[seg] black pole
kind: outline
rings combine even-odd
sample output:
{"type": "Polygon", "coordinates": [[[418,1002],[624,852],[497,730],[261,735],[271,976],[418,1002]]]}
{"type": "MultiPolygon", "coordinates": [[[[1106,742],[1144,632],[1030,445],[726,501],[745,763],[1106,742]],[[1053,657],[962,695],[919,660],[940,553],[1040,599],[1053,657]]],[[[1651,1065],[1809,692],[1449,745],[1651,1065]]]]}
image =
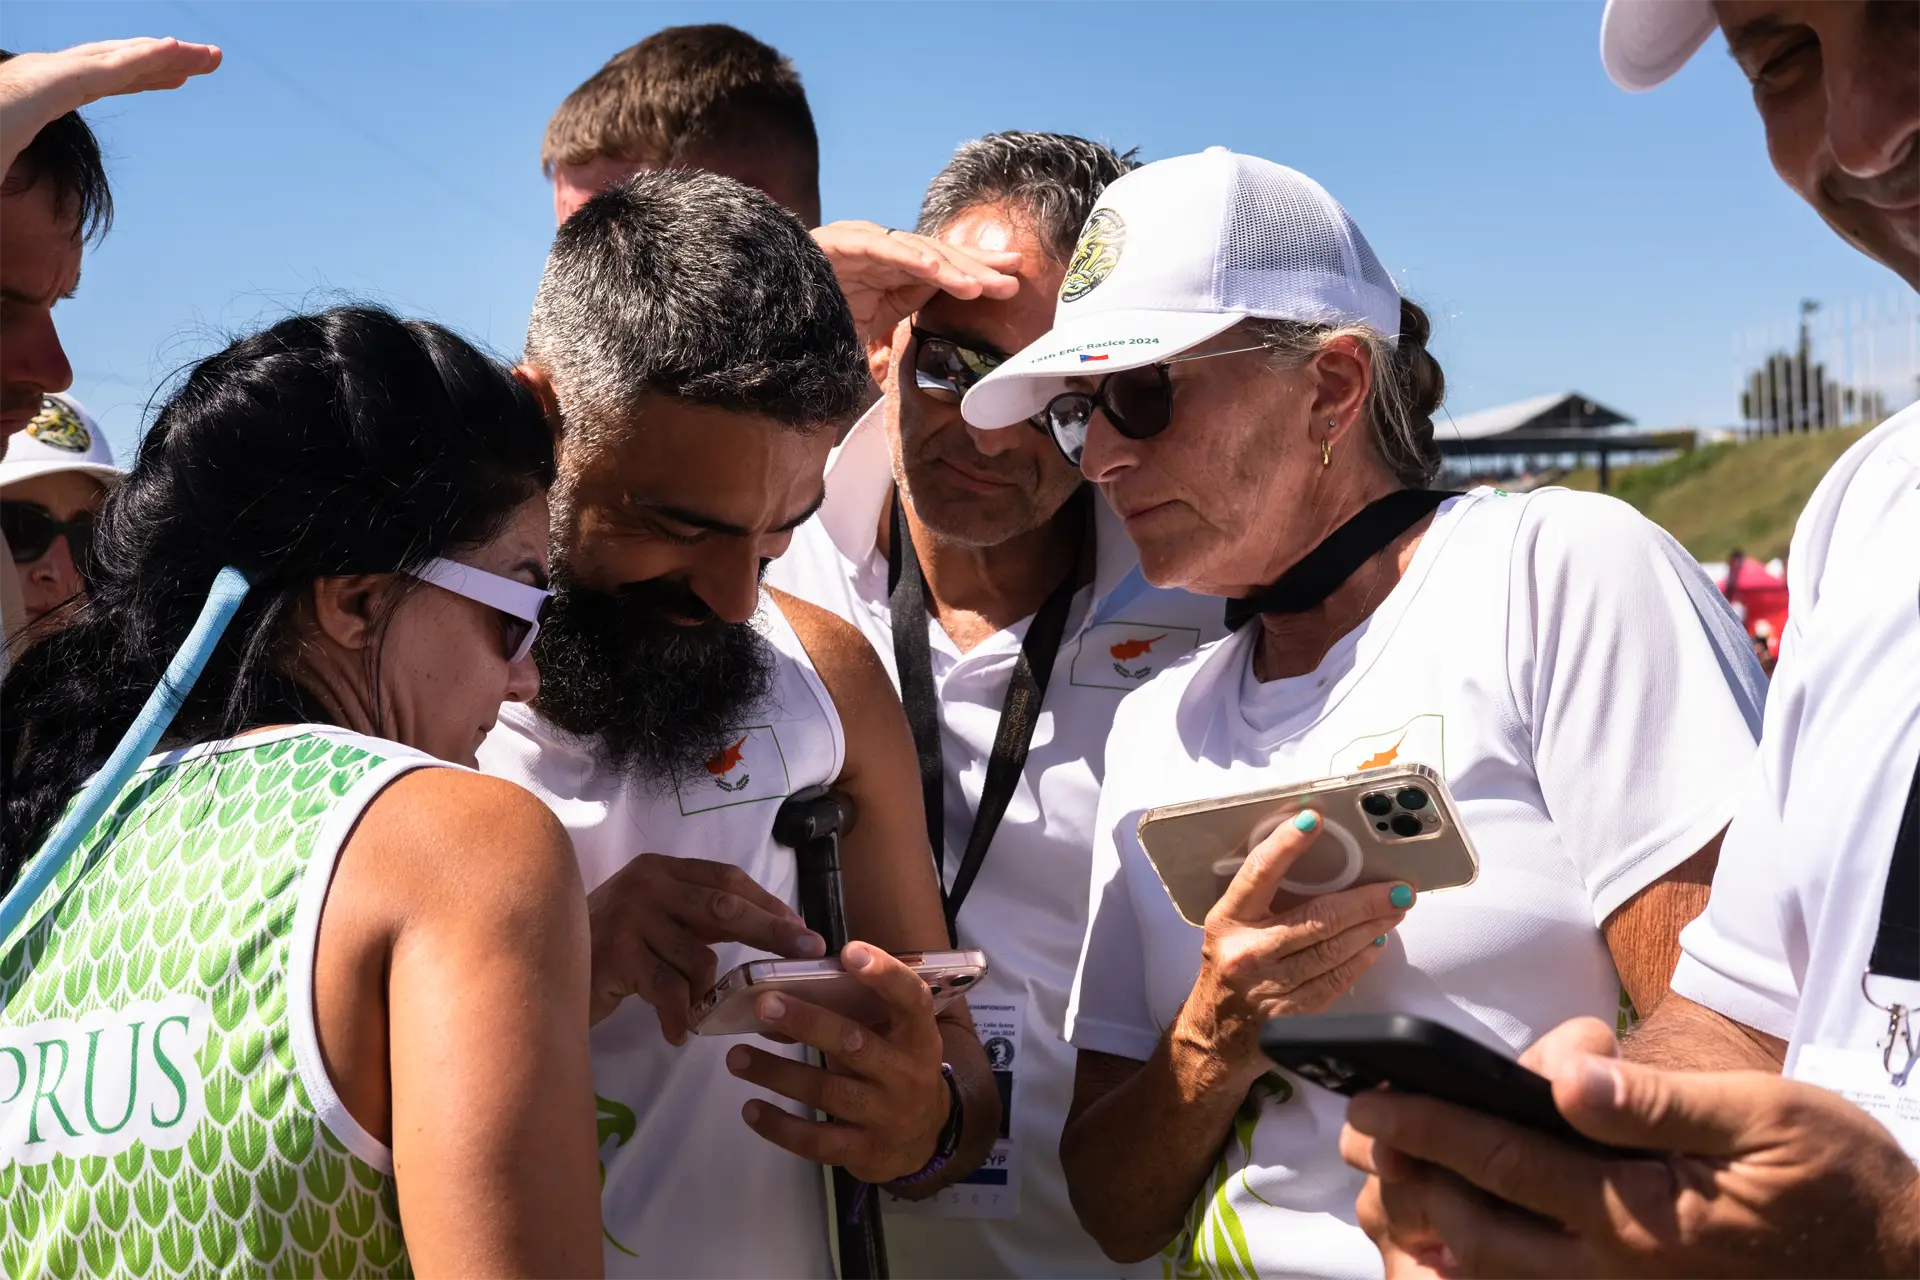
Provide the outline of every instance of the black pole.
{"type": "MultiPolygon", "coordinates": [[[[823,787],[813,787],[789,797],[777,812],[773,829],[774,840],[795,850],[801,912],[808,927],[825,938],[828,954],[837,956],[849,939],[845,920],[838,841],[845,816],[839,802],[823,787]]],[[[843,1167],[831,1168],[834,1217],[842,1280],[885,1280],[889,1276],[878,1191],[864,1186],[843,1167]]]]}

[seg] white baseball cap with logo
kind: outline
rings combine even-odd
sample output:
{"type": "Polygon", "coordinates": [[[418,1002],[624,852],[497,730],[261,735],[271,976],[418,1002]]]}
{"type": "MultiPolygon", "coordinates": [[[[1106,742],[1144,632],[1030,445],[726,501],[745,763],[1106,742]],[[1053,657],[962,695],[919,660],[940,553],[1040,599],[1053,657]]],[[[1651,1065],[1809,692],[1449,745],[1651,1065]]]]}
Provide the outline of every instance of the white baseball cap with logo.
{"type": "Polygon", "coordinates": [[[1391,339],[1399,333],[1400,293],[1349,215],[1316,181],[1282,165],[1215,146],[1201,153],[1162,160],[1129,172],[1106,188],[1083,229],[1059,295],[1053,329],[971,387],[962,404],[964,419],[979,428],[1004,427],[1035,415],[1076,376],[1096,376],[1162,361],[1191,349],[1247,318],[1279,319],[1333,326],[1364,322],[1391,339]]]}
{"type": "Polygon", "coordinates": [[[1608,0],[1601,24],[1601,57],[1606,72],[1619,87],[1636,92],[1652,89],[1676,73],[1712,34],[1718,23],[1709,0],[1608,0]]]}
{"type": "Polygon", "coordinates": [[[74,398],[59,393],[44,395],[40,412],[23,428],[8,438],[4,458],[0,458],[0,488],[48,473],[71,471],[87,474],[109,485],[126,474],[114,461],[109,443],[92,415],[74,398]]]}

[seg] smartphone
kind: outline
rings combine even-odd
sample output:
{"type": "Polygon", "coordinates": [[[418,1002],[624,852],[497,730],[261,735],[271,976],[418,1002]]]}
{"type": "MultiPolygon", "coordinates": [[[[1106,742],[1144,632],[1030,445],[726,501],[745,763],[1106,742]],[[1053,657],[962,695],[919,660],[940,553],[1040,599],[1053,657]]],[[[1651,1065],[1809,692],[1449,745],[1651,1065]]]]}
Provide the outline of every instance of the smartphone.
{"type": "MultiPolygon", "coordinates": [[[[715,1036],[749,1034],[765,1031],[753,1009],[759,996],[770,991],[784,992],[868,1025],[879,1025],[887,1019],[887,1006],[868,986],[846,973],[838,957],[813,960],[772,959],[749,962],[733,969],[692,1007],[689,1029],[695,1034],[715,1036]]],[[[928,986],[937,1010],[962,995],[989,971],[986,953],[973,949],[898,954],[896,958],[913,970],[928,986]]]]}
{"type": "Polygon", "coordinates": [[[1184,920],[1199,927],[1255,847],[1302,810],[1312,807],[1322,818],[1322,833],[1279,882],[1282,890],[1305,898],[1370,883],[1405,881],[1421,894],[1471,884],[1477,876],[1478,858],[1442,776],[1424,765],[1412,764],[1360,772],[1240,795],[1153,808],[1143,815],[1136,829],[1146,856],[1184,920]]]}
{"type": "Polygon", "coordinates": [[[1625,1158],[1648,1154],[1599,1142],[1575,1130],[1556,1109],[1549,1081],[1500,1052],[1439,1023],[1412,1014],[1284,1017],[1267,1022],[1261,1034],[1261,1049],[1271,1061],[1323,1087],[1348,1096],[1378,1087],[1425,1095],[1535,1130],[1592,1153],[1625,1158]]]}

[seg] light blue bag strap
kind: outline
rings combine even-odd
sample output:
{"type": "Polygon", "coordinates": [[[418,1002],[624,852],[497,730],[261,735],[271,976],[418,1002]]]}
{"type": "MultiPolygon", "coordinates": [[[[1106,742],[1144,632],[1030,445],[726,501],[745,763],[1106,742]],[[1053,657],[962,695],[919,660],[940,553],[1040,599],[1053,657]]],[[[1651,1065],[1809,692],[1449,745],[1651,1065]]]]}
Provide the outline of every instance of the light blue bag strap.
{"type": "Polygon", "coordinates": [[[5,945],[33,905],[61,871],[84,839],[118,796],[135,770],[152,752],[203,671],[210,656],[249,591],[249,582],[239,570],[229,566],[219,570],[196,622],[161,679],[108,760],[80,794],[0,905],[0,945],[5,945]]]}

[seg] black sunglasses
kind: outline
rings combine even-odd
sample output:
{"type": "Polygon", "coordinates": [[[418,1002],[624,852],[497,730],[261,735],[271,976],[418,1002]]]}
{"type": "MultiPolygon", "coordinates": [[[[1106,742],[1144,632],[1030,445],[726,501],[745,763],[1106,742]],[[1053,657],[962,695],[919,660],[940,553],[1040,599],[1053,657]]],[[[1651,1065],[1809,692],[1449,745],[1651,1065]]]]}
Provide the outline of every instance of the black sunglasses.
{"type": "Polygon", "coordinates": [[[1092,392],[1067,391],[1053,397],[1033,421],[1049,434],[1069,463],[1079,468],[1094,411],[1101,410],[1120,435],[1140,441],[1163,433],[1171,421],[1172,384],[1164,366],[1175,363],[1262,350],[1260,344],[1233,349],[1175,356],[1159,362],[1105,375],[1092,392]]]}
{"type": "Polygon", "coordinates": [[[0,534],[4,534],[14,564],[25,564],[42,558],[50,551],[56,538],[65,536],[74,565],[84,573],[90,553],[95,521],[92,512],[82,512],[69,521],[60,521],[38,504],[20,501],[0,501],[0,534]]]}
{"type": "MultiPolygon", "coordinates": [[[[939,403],[959,404],[969,389],[1009,359],[1007,355],[990,348],[970,347],[913,326],[911,331],[916,343],[913,363],[916,388],[939,403]]],[[[1036,415],[1026,420],[1038,430],[1047,431],[1042,416],[1036,415]]]]}

